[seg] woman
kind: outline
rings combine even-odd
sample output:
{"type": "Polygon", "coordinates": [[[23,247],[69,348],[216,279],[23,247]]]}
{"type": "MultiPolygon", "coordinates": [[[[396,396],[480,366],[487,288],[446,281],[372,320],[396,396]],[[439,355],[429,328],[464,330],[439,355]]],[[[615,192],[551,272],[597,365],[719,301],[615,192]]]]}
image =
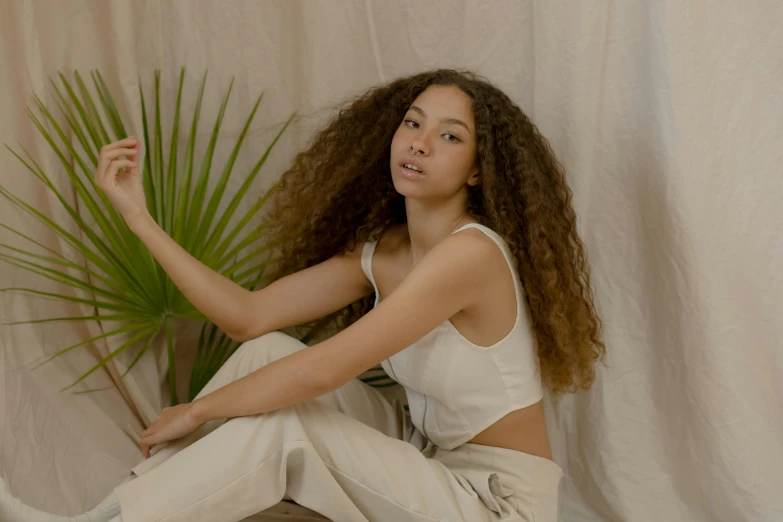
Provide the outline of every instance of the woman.
{"type": "MultiPolygon", "coordinates": [[[[504,93],[473,73],[439,69],[395,80],[367,92],[338,113],[286,172],[271,207],[271,238],[293,238],[282,243],[274,282],[259,291],[247,291],[193,259],[158,227],[147,212],[137,163],[138,143],[133,137],[103,147],[96,174],[98,185],[185,295],[203,313],[242,345],[193,402],[165,409],[141,437],[144,460],[101,505],[75,521],[239,520],[289,498],[336,521],[440,521],[557,520],[557,491],[563,472],[551,459],[542,403],[544,386],[555,396],[589,388],[594,379],[594,362],[604,354],[587,265],[562,167],[534,125],[504,93]],[[343,330],[310,348],[277,331],[331,315],[343,330]],[[405,389],[411,413],[355,378],[379,363],[405,389]]],[[[27,508],[8,495],[0,504],[12,520],[65,520],[27,508]]]]}

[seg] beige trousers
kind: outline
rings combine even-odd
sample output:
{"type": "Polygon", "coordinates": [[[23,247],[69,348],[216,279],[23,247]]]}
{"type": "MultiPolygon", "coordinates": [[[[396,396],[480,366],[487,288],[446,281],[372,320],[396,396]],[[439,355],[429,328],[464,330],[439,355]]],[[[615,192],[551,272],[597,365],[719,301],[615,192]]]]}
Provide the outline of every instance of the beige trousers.
{"type": "MultiPolygon", "coordinates": [[[[189,436],[153,448],[155,453],[132,470],[138,477],[115,488],[124,522],[174,521],[238,521],[278,504],[284,497],[338,522],[413,521],[518,521],[555,522],[557,518],[557,493],[563,471],[552,461],[516,451],[467,443],[449,451],[431,445],[411,423],[401,404],[389,401],[377,390],[356,379],[337,390],[313,400],[263,414],[206,423],[189,436]]],[[[277,331],[242,344],[199,395],[205,395],[305,346],[300,342],[277,331]]]]}

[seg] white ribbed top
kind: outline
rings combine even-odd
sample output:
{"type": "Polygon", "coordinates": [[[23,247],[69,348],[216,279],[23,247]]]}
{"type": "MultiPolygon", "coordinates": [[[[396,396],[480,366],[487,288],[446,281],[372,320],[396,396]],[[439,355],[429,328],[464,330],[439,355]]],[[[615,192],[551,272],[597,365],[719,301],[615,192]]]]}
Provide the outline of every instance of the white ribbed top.
{"type": "MultiPolygon", "coordinates": [[[[469,228],[477,228],[493,239],[502,251],[514,279],[517,308],[516,321],[513,328],[503,339],[488,347],[479,346],[464,338],[447,319],[419,340],[382,363],[383,369],[405,388],[413,424],[433,443],[445,449],[452,449],[468,441],[509,413],[538,402],[544,396],[536,352],[536,342],[522,286],[511,253],[502,237],[483,225],[472,223],[460,228],[453,233],[469,228]]],[[[379,292],[372,273],[372,258],[377,242],[368,242],[363,246],[362,265],[364,273],[376,290],[375,307],[379,301],[379,292]]]]}

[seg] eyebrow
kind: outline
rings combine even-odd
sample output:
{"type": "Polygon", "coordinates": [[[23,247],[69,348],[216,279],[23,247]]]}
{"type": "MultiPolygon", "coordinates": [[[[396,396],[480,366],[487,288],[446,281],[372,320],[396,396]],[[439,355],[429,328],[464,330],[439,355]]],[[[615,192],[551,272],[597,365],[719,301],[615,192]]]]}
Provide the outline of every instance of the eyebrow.
{"type": "MultiPolygon", "coordinates": [[[[455,118],[446,117],[441,119],[441,123],[460,125],[464,127],[469,133],[471,132],[467,124],[460,120],[455,118]]],[[[422,109],[417,106],[413,105],[408,109],[414,111],[420,114],[421,116],[426,118],[426,112],[422,109]]]]}

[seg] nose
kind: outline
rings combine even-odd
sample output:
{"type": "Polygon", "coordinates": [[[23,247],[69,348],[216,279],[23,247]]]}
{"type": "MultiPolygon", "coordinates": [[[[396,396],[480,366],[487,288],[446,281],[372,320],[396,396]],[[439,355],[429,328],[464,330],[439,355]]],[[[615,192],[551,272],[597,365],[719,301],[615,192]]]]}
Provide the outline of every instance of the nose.
{"type": "Polygon", "coordinates": [[[429,148],[426,144],[422,139],[418,137],[412,141],[410,147],[412,154],[417,155],[422,155],[427,156],[429,148]]]}

